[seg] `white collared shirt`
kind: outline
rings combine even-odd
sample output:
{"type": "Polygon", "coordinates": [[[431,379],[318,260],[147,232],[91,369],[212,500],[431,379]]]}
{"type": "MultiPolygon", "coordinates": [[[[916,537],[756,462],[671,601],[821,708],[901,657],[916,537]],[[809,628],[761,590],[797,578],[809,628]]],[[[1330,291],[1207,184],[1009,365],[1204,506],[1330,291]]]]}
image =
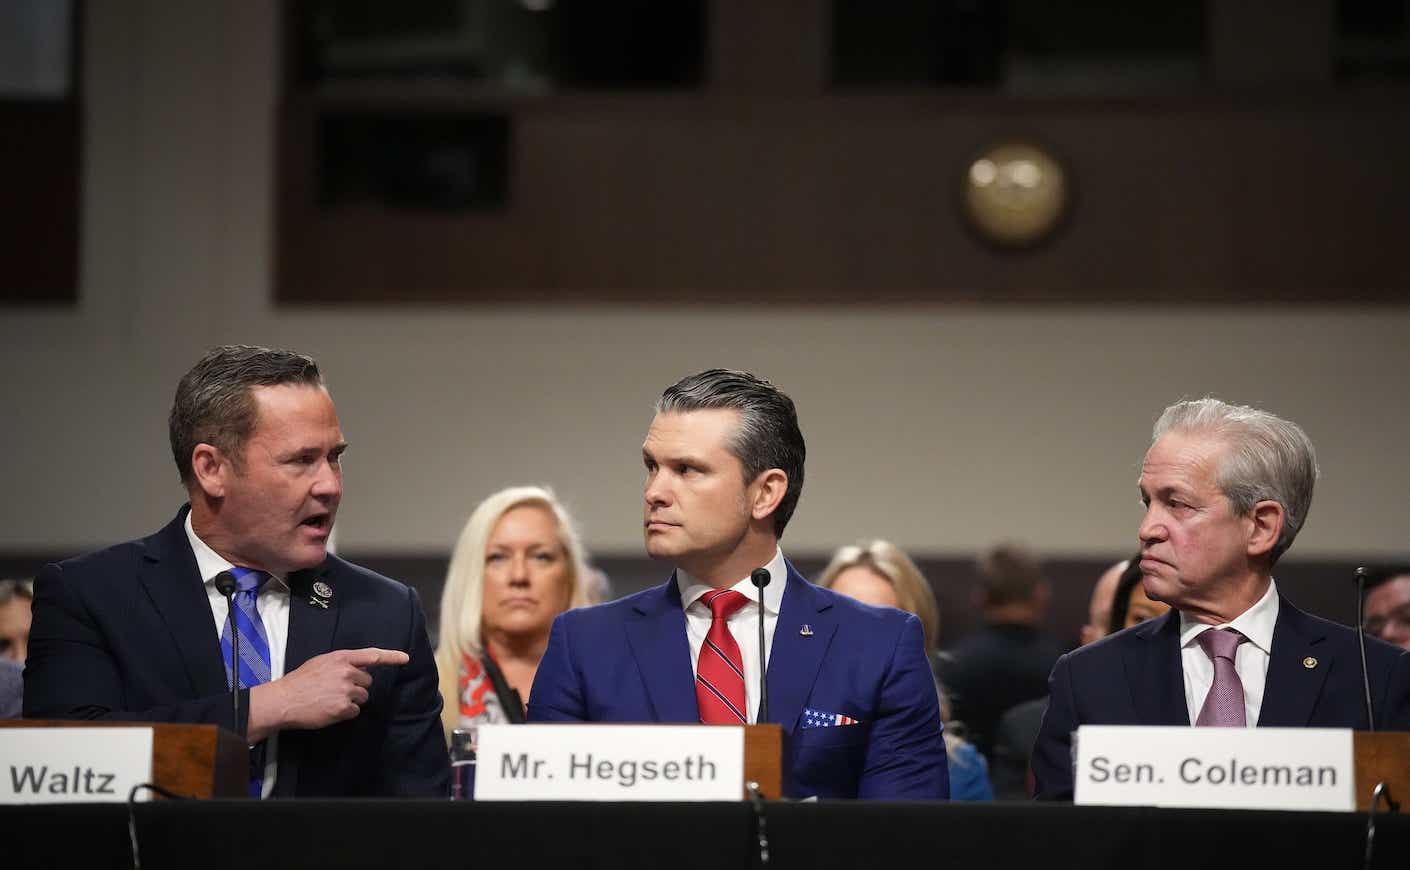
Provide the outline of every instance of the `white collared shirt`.
{"type": "Polygon", "coordinates": [[[1180,612],[1180,637],[1185,696],[1191,724],[1195,723],[1212,685],[1214,674],[1213,662],[1197,641],[1198,636],[1213,628],[1232,628],[1249,639],[1238,646],[1235,658],[1235,667],[1243,687],[1247,727],[1256,726],[1262,706],[1279,603],[1275,582],[1270,578],[1268,589],[1258,602],[1230,622],[1214,626],[1194,620],[1180,612]]]}
{"type": "MultiPolygon", "coordinates": [[[[787,577],[787,567],[781,549],[776,549],[774,556],[765,567],[770,573],[771,581],[763,590],[765,641],[765,661],[762,667],[759,661],[758,620],[759,591],[747,575],[730,588],[746,596],[751,602],[738,610],[727,619],[727,626],[739,647],[743,664],[748,722],[756,723],[760,696],[759,688],[761,671],[766,670],[787,577]]],[[[678,569],[675,576],[686,618],[687,636],[690,647],[692,668],[694,675],[700,653],[713,620],[710,609],[700,598],[714,589],[678,569]]]]}
{"type": "MultiPolygon", "coordinates": [[[[271,575],[271,579],[264,584],[257,599],[257,606],[269,645],[271,681],[283,677],[287,643],[290,594],[285,578],[271,575]]],[[[215,576],[235,566],[218,554],[195,534],[189,511],[185,520],[185,531],[193,551],[202,580],[207,592],[217,636],[226,628],[229,612],[226,598],[217,591],[213,582],[215,576]]],[[[262,789],[262,797],[270,797],[277,772],[277,732],[266,739],[266,758],[262,789]]]]}

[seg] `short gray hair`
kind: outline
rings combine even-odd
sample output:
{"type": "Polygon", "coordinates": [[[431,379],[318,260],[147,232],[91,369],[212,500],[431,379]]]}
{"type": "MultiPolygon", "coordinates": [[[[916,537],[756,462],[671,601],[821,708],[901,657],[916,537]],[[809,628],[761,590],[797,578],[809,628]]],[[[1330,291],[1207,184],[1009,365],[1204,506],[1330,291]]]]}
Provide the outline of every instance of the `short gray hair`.
{"type": "Polygon", "coordinates": [[[197,444],[206,443],[216,446],[238,467],[243,459],[243,449],[256,424],[257,408],[251,391],[253,387],[292,384],[320,387],[325,386],[317,364],[311,357],[294,352],[247,345],[230,345],[213,348],[179,382],[169,417],[169,440],[182,483],[189,487],[192,479],[192,453],[197,444]]]}
{"type": "Polygon", "coordinates": [[[722,369],[711,369],[685,377],[664,391],[655,406],[656,413],[676,413],[723,408],[736,409],[740,414],[740,424],[727,448],[741,463],[746,484],[767,469],[779,468],[787,475],[786,493],[773,514],[775,535],[780,538],[798,503],[803,485],[806,448],[792,400],[770,382],[747,372],[722,369]]]}
{"type": "Polygon", "coordinates": [[[1270,561],[1275,563],[1290,546],[1306,521],[1319,471],[1312,442],[1298,425],[1266,411],[1206,397],[1201,399],[1181,401],[1166,408],[1153,427],[1152,443],[1171,432],[1203,433],[1219,438],[1227,446],[1216,472],[1216,482],[1237,515],[1248,514],[1258,501],[1275,501],[1284,508],[1284,522],[1279,538],[1270,554],[1270,561]]]}

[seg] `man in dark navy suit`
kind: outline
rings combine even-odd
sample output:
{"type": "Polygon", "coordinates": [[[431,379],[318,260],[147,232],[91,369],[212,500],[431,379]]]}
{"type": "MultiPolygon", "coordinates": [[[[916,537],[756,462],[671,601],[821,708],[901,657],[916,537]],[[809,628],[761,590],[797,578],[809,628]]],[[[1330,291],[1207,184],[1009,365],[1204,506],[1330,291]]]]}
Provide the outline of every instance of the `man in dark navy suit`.
{"type": "MultiPolygon", "coordinates": [[[[1278,592],[1271,570],[1305,523],[1318,471],[1311,442],[1297,425],[1267,412],[1208,399],[1172,404],[1157,421],[1138,484],[1146,510],[1139,529],[1141,578],[1147,596],[1172,606],[1168,614],[1069,653],[1056,663],[1049,682],[1049,702],[1031,761],[1039,799],[1068,799],[1074,791],[1071,733],[1082,724],[1105,724],[1369,728],[1355,631],[1300,611],[1278,592]]],[[[1410,652],[1368,638],[1367,661],[1376,727],[1386,730],[1410,730],[1410,652]]]]}
{"type": "Polygon", "coordinates": [[[665,585],[602,606],[565,613],[556,619],[527,704],[529,721],[693,722],[738,725],[758,721],[760,670],[767,672],[768,721],[781,724],[787,736],[783,791],[791,797],[947,798],[948,776],[937,698],[917,618],[895,609],[870,607],[810,584],[788,564],[777,544],[802,492],[805,447],[792,401],[768,382],[743,372],[711,370],[684,378],[664,392],[644,444],[644,530],[647,553],[677,567],[665,585]],[[764,605],[765,661],[760,663],[758,609],[761,593],[764,605]],[[761,567],[772,577],[761,592],[749,579],[761,567]]]}
{"type": "Polygon", "coordinates": [[[318,366],[304,355],[255,347],[229,345],[209,352],[179,383],[169,422],[172,451],[190,501],[165,528],[146,538],[43,568],[37,579],[23,709],[28,718],[215,724],[246,737],[252,748],[252,796],[445,795],[450,771],[439,718],[441,702],[421,605],[411,588],[329,555],[327,545],[342,494],[341,457],[347,446],[318,366]],[[239,640],[239,719],[232,713],[230,655],[239,640]],[[219,590],[224,576],[237,586],[229,599],[219,590]]]}

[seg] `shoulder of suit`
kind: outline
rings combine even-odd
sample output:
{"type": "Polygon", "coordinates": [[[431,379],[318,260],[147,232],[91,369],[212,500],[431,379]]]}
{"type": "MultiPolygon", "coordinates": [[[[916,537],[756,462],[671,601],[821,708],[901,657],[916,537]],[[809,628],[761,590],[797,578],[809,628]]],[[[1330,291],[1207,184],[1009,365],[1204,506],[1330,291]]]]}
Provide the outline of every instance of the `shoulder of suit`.
{"type": "Polygon", "coordinates": [[[815,604],[830,604],[839,620],[855,619],[864,623],[893,627],[898,629],[906,623],[908,619],[918,619],[912,614],[896,608],[870,605],[820,586],[805,581],[804,586],[810,595],[816,596],[815,604]]]}
{"type": "MultiPolygon", "coordinates": [[[[1293,607],[1284,597],[1280,602],[1280,608],[1288,608],[1288,617],[1300,622],[1300,630],[1305,633],[1311,633],[1321,635],[1324,641],[1345,647],[1355,647],[1358,643],[1356,629],[1293,607]]],[[[1367,634],[1366,639],[1366,652],[1369,660],[1388,662],[1398,657],[1410,654],[1406,650],[1367,634]]],[[[1285,615],[1280,611],[1280,621],[1285,615]]]]}
{"type": "Polygon", "coordinates": [[[319,576],[326,582],[334,586],[335,594],[339,585],[352,584],[354,588],[374,594],[386,594],[404,597],[410,587],[405,583],[329,553],[322,571],[319,576]]]}

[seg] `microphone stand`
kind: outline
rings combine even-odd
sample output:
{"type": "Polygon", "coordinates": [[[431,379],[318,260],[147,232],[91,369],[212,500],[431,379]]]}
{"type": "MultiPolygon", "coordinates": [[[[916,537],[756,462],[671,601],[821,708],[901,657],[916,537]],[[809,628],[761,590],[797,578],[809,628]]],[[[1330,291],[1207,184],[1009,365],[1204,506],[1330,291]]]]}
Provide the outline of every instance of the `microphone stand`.
{"type": "Polygon", "coordinates": [[[758,631],[760,682],[760,701],[757,722],[761,724],[768,720],[768,704],[766,662],[767,646],[765,636],[765,622],[764,589],[771,581],[770,572],[765,568],[760,568],[751,572],[750,579],[758,590],[758,631]]]}
{"type": "Polygon", "coordinates": [[[223,571],[214,578],[215,589],[227,599],[229,627],[231,642],[231,700],[233,717],[232,730],[239,734],[239,691],[240,683],[238,666],[239,662],[239,633],[235,623],[233,595],[237,585],[235,577],[228,571],[223,571]]]}
{"type": "Polygon", "coordinates": [[[1358,567],[1355,572],[1355,577],[1357,588],[1356,627],[1365,700],[1368,723],[1368,730],[1372,732],[1376,731],[1372,697],[1370,688],[1366,652],[1363,609],[1364,608],[1365,585],[1369,571],[1364,567],[1358,567]]]}

